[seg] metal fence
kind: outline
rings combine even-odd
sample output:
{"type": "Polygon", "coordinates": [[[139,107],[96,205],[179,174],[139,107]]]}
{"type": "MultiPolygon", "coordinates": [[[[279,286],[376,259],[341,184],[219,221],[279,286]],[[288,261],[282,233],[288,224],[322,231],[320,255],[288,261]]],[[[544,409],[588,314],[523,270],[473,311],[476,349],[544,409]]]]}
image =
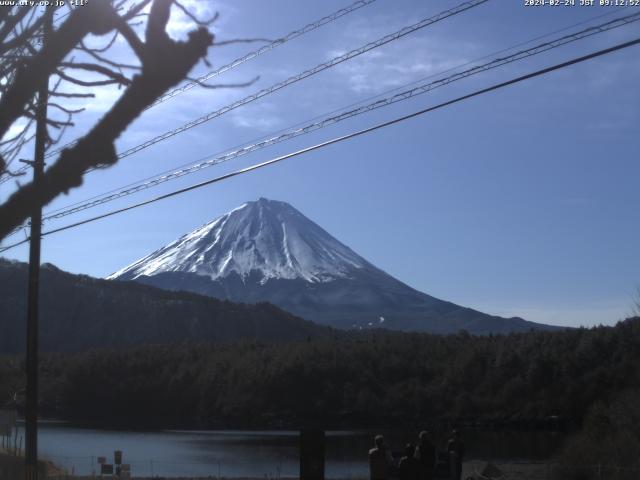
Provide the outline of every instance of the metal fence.
{"type": "MultiPolygon", "coordinates": [[[[46,480],[140,479],[173,480],[217,480],[237,478],[263,480],[279,480],[297,477],[297,472],[283,471],[282,466],[275,462],[270,468],[248,474],[238,474],[238,466],[246,466],[246,460],[222,461],[208,458],[206,463],[200,462],[182,462],[159,459],[127,460],[128,469],[124,470],[121,475],[111,474],[101,474],[101,465],[97,456],[49,456],[42,459],[49,465],[46,480]]],[[[484,480],[490,478],[512,480],[640,480],[640,460],[637,466],[623,466],[603,464],[583,465],[568,465],[551,462],[492,462],[505,477],[483,477],[482,473],[488,462],[478,460],[464,462],[462,476],[463,480],[484,480]]],[[[368,466],[365,458],[360,468],[342,467],[339,474],[329,473],[327,478],[350,480],[368,479],[368,466]]],[[[0,464],[0,480],[15,480],[14,475],[0,464]]],[[[3,455],[15,458],[21,458],[4,449],[3,455]]]]}
{"type": "MultiPolygon", "coordinates": [[[[640,465],[636,468],[602,464],[590,465],[561,465],[556,463],[514,462],[505,463],[495,462],[495,466],[504,473],[504,477],[492,477],[496,479],[514,480],[640,480],[640,465]]],[[[130,462],[131,468],[131,477],[112,476],[117,479],[129,478],[133,479],[144,478],[182,480],[216,480],[238,478],[233,472],[232,465],[218,462],[209,474],[203,473],[196,474],[195,470],[202,470],[202,464],[186,462],[169,462],[156,459],[130,462]]],[[[73,467],[63,473],[53,473],[47,476],[47,480],[87,480],[112,478],[111,475],[100,475],[98,468],[89,475],[75,475],[83,471],[73,467]]],[[[484,480],[491,478],[480,475],[487,462],[476,461],[464,463],[462,479],[484,480]]],[[[280,467],[275,464],[271,471],[258,473],[250,477],[242,476],[243,480],[250,478],[258,480],[278,480],[297,477],[294,474],[282,475],[280,467]]],[[[361,472],[353,472],[345,471],[343,475],[331,478],[350,480],[368,479],[368,475],[361,472]]],[[[83,458],[68,458],[64,461],[79,465],[92,460],[83,458]]],[[[58,459],[60,465],[65,462],[58,459]]]]}

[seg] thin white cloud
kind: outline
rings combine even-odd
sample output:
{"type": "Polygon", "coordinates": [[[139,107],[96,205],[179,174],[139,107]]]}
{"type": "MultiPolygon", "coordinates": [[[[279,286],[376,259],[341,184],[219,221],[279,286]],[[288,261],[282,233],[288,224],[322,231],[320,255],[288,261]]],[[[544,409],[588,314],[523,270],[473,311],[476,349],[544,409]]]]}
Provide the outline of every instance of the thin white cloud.
{"type": "Polygon", "coordinates": [[[250,108],[246,108],[235,111],[232,115],[232,122],[235,126],[262,131],[272,130],[282,125],[281,116],[276,114],[277,108],[271,102],[264,102],[255,105],[250,108]]]}
{"type": "MultiPolygon", "coordinates": [[[[378,93],[387,89],[397,87],[446,70],[466,62],[478,48],[478,46],[448,39],[433,33],[419,31],[361,55],[337,66],[335,70],[353,92],[367,94],[378,93]]],[[[388,18],[378,20],[375,24],[356,21],[351,24],[337,41],[342,45],[360,45],[377,39],[417,20],[404,20],[388,18]]],[[[349,49],[333,48],[326,53],[327,60],[346,53],[349,49]]]]}
{"type": "Polygon", "coordinates": [[[255,117],[251,117],[248,115],[241,116],[236,116],[233,120],[234,124],[240,127],[262,130],[268,130],[278,126],[280,122],[278,117],[272,116],[264,117],[266,116],[255,117]]]}
{"type": "Polygon", "coordinates": [[[97,89],[94,90],[95,98],[86,99],[84,106],[88,112],[105,112],[109,110],[123,93],[125,88],[118,89],[116,86],[110,86],[97,89]]]}
{"type": "MultiPolygon", "coordinates": [[[[188,16],[180,9],[175,4],[172,8],[171,16],[167,26],[167,32],[172,38],[179,39],[185,39],[187,34],[197,27],[192,19],[188,16]]],[[[212,2],[200,0],[181,0],[180,3],[184,8],[199,20],[206,21],[213,17],[215,13],[212,2]]]]}
{"type": "Polygon", "coordinates": [[[14,122],[11,126],[7,131],[2,139],[5,140],[13,137],[19,134],[24,128],[28,124],[26,119],[21,118],[14,122]]]}
{"type": "Polygon", "coordinates": [[[415,49],[411,54],[399,56],[395,51],[387,52],[379,52],[375,55],[364,55],[338,67],[337,73],[346,77],[346,81],[350,89],[357,93],[377,93],[387,89],[396,87],[442,72],[465,62],[464,58],[455,58],[448,56],[441,56],[436,53],[429,53],[422,49],[415,49]]]}

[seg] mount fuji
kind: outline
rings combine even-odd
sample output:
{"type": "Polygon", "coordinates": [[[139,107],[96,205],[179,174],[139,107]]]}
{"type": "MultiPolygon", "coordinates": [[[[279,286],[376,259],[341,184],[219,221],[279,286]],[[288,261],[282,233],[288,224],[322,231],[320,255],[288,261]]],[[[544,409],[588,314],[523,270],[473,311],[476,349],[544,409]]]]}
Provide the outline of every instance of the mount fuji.
{"type": "Polygon", "coordinates": [[[474,334],[502,333],[555,328],[517,318],[496,317],[435,298],[412,288],[379,269],[339,241],[287,203],[261,198],[238,207],[109,276],[110,280],[132,280],[170,290],[184,290],[241,303],[270,302],[294,314],[319,323],[345,329],[381,328],[438,333],[454,333],[462,329],[474,334]]]}

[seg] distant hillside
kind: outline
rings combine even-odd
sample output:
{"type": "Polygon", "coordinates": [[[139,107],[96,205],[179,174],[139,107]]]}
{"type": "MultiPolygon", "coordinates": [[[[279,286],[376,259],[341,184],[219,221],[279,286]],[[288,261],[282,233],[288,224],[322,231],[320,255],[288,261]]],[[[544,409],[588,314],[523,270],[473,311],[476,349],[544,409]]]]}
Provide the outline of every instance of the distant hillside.
{"type": "MultiPolygon", "coordinates": [[[[556,332],[534,331],[522,334],[474,336],[463,333],[445,336],[385,331],[343,332],[294,342],[280,343],[244,340],[215,346],[200,342],[124,349],[103,349],[73,354],[44,354],[41,363],[41,413],[46,416],[108,427],[201,428],[257,428],[284,427],[296,429],[303,425],[320,425],[325,428],[420,428],[424,426],[479,423],[527,427],[576,425],[596,402],[607,402],[640,384],[640,317],[614,326],[556,332]]],[[[0,398],[8,398],[11,393],[23,387],[24,378],[19,357],[0,357],[0,398]]]]}
{"type": "MultiPolygon", "coordinates": [[[[262,198],[238,207],[111,275],[109,279],[132,280],[170,290],[184,290],[237,302],[254,303],[267,301],[308,320],[343,329],[362,329],[383,328],[391,330],[416,331],[443,334],[455,333],[463,329],[473,334],[490,334],[560,329],[553,326],[530,322],[518,317],[506,318],[491,315],[439,299],[414,289],[373,265],[287,203],[262,198]]],[[[416,260],[422,253],[416,252],[416,260]]]]}
{"type": "MultiPolygon", "coordinates": [[[[242,305],[185,292],[172,292],[132,282],[109,281],[64,272],[46,263],[41,271],[40,348],[44,351],[78,351],[96,347],[117,347],[150,344],[176,343],[188,340],[218,342],[250,338],[266,340],[296,340],[327,333],[328,329],[296,317],[270,304],[242,305]]],[[[16,353],[24,350],[26,330],[26,308],[27,264],[0,259],[0,353],[16,353]]]]}

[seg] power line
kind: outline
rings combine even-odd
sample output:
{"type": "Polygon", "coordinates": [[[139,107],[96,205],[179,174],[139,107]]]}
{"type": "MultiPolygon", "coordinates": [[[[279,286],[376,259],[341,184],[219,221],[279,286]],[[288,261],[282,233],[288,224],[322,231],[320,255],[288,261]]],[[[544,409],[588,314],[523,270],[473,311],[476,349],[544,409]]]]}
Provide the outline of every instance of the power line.
{"type": "MultiPolygon", "coordinates": [[[[287,35],[242,56],[217,69],[210,71],[199,77],[194,81],[189,82],[161,96],[153,103],[144,110],[149,109],[195,87],[250,60],[270,51],[294,39],[319,28],[361,8],[370,5],[377,0],[359,0],[346,7],[340,9],[325,16],[298,29],[291,31],[287,35]]],[[[68,148],[76,144],[78,140],[76,139],[51,152],[48,152],[46,158],[59,154],[63,149],[68,148]]]]}
{"type": "Polygon", "coordinates": [[[487,2],[489,0],[469,0],[452,8],[439,13],[434,16],[425,18],[418,22],[387,35],[365,45],[333,58],[314,67],[268,87],[246,97],[191,121],[173,130],[164,133],[120,153],[118,159],[125,158],[151,146],[211,120],[238,108],[300,81],[358,56],[416,31],[463,12],[487,2]]]}
{"type": "MultiPolygon", "coordinates": [[[[345,135],[323,142],[244,168],[165,194],[158,196],[148,200],[96,216],[45,232],[41,236],[46,236],[73,228],[131,210],[219,182],[246,173],[316,150],[384,128],[407,120],[463,101],[484,94],[555,71],[633,46],[640,44],[640,37],[632,40],[548,67],[496,84],[430,107],[345,135]]],[[[29,241],[29,238],[0,249],[0,253],[4,252],[29,241]]]]}
{"type": "Polygon", "coordinates": [[[29,170],[30,166],[26,165],[25,165],[10,174],[6,173],[1,177],[0,178],[0,185],[4,184],[5,183],[15,177],[20,176],[21,176],[29,170]]]}
{"type": "MultiPolygon", "coordinates": [[[[412,85],[416,85],[428,79],[436,77],[445,73],[452,72],[464,67],[486,59],[512,50],[558,33],[564,32],[571,29],[588,23],[594,20],[613,15],[631,7],[624,7],[614,11],[610,11],[541,35],[505,48],[453,67],[448,68],[437,73],[432,74],[404,85],[390,89],[375,95],[323,114],[314,117],[304,122],[300,122],[287,128],[274,132],[269,135],[240,144],[214,154],[216,156],[220,155],[224,152],[228,152],[232,149],[238,149],[269,138],[274,135],[284,133],[291,129],[305,125],[305,123],[315,121],[324,117],[338,113],[347,108],[351,108],[371,100],[382,97],[393,92],[397,92],[412,85]]],[[[120,191],[155,179],[159,176],[164,176],[173,173],[177,170],[198,165],[191,162],[189,162],[173,168],[108,191],[49,211],[48,213],[55,213],[81,204],[88,203],[92,201],[120,191]]],[[[211,154],[196,161],[199,163],[211,158],[211,154]]],[[[593,28],[599,28],[601,25],[593,28]]]]}
{"type": "Polygon", "coordinates": [[[561,37],[486,63],[429,83],[422,84],[388,97],[348,110],[344,110],[337,114],[309,124],[285,131],[279,135],[265,138],[258,142],[252,143],[201,162],[193,164],[179,170],[170,171],[142,183],[138,183],[73,205],[53,211],[45,216],[44,220],[58,219],[87,209],[95,207],[201,170],[245,155],[261,149],[326,127],[389,105],[410,99],[462,79],[527,58],[594,35],[635,22],[640,20],[640,12],[623,17],[561,37]]]}
{"type": "Polygon", "coordinates": [[[223,73],[240,65],[245,62],[271,50],[289,41],[316,29],[358,9],[368,5],[377,0],[359,0],[348,6],[292,32],[283,37],[278,39],[227,64],[200,77],[195,81],[189,82],[178,88],[161,96],[151,105],[146,108],[151,108],[156,105],[170,99],[223,73]]]}
{"type": "MultiPolygon", "coordinates": [[[[23,165],[23,166],[14,171],[9,174],[7,171],[3,172],[0,172],[0,186],[15,177],[23,176],[31,167],[30,165],[23,165]]],[[[71,5],[67,5],[68,11],[54,19],[53,26],[59,26],[62,20],[73,13],[74,9],[71,5]]],[[[57,149],[55,153],[59,153],[62,149],[73,144],[77,143],[77,141],[73,141],[66,145],[58,149],[57,149]]],[[[50,157],[53,153],[50,151],[45,154],[45,159],[50,157]]],[[[54,12],[54,16],[58,14],[58,12],[54,12]]],[[[369,0],[373,2],[377,0],[369,0]]]]}
{"type": "MultiPolygon", "coordinates": [[[[118,154],[117,158],[120,159],[138,152],[154,144],[167,139],[237,108],[329,68],[425,27],[485,3],[490,0],[470,0],[444,11],[434,16],[426,18],[412,25],[403,28],[397,31],[333,59],[269,87],[222,108],[190,122],[172,131],[163,134],[118,154]]],[[[59,153],[64,149],[72,146],[77,142],[75,141],[47,153],[45,159],[59,153]]],[[[309,24],[299,31],[305,33],[315,24],[309,24]]],[[[325,25],[333,14],[318,21],[325,25]]],[[[0,185],[10,179],[8,176],[0,179],[0,185]]],[[[15,172],[19,174],[28,169],[24,167],[15,172]]],[[[303,33],[296,33],[293,38],[303,33]]],[[[97,169],[91,168],[88,173],[97,169]]]]}
{"type": "MultiPolygon", "coordinates": [[[[130,148],[118,154],[116,158],[121,159],[134,154],[160,142],[168,139],[238,108],[300,81],[351,59],[416,31],[485,3],[490,0],[470,0],[433,16],[425,18],[418,22],[387,35],[365,45],[333,58],[314,67],[261,90],[212,112],[200,117],[172,130],[163,133],[138,145],[130,148]]],[[[87,171],[94,171],[94,168],[87,171]]]]}

